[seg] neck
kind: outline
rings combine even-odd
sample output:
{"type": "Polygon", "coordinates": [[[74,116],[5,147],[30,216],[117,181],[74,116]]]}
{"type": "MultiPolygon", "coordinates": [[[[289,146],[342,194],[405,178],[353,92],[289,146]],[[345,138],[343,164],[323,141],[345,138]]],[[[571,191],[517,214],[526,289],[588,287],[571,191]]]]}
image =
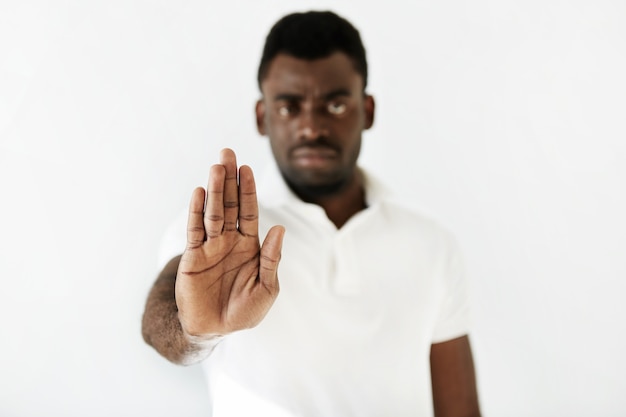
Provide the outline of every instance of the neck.
{"type": "Polygon", "coordinates": [[[294,191],[303,201],[318,205],[323,208],[327,216],[339,230],[353,215],[366,208],[364,184],[362,173],[357,170],[354,175],[347,185],[335,193],[321,196],[305,196],[295,190],[294,191]]]}

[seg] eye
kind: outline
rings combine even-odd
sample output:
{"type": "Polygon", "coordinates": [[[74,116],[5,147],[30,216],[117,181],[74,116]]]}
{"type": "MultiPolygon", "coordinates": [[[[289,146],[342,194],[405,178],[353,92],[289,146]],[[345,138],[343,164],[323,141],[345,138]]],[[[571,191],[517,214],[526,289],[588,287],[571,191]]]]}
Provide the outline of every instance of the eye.
{"type": "Polygon", "coordinates": [[[335,102],[332,102],[328,103],[327,108],[329,113],[335,115],[340,115],[344,113],[347,109],[347,107],[345,103],[335,102]]]}
{"type": "Polygon", "coordinates": [[[293,103],[286,103],[280,105],[277,110],[279,115],[283,117],[286,117],[294,114],[298,111],[297,107],[298,106],[293,103]]]}

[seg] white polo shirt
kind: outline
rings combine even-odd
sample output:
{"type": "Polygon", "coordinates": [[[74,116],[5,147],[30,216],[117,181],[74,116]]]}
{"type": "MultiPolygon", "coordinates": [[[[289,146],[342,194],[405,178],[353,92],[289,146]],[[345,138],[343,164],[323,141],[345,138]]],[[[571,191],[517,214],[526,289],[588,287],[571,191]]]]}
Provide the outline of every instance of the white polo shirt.
{"type": "MultiPolygon", "coordinates": [[[[388,200],[384,189],[371,176],[366,175],[366,196],[368,208],[357,213],[338,231],[319,206],[302,202],[286,186],[276,168],[272,166],[258,186],[260,230],[261,240],[272,225],[281,224],[286,228],[281,261],[279,268],[280,294],[266,317],[256,328],[234,333],[226,337],[203,364],[209,379],[215,417],[266,416],[348,417],[419,416],[432,415],[432,403],[429,361],[430,345],[468,334],[467,288],[463,278],[460,254],[453,237],[434,221],[388,200]]],[[[185,248],[185,216],[172,227],[164,241],[163,264],[185,248]]]]}

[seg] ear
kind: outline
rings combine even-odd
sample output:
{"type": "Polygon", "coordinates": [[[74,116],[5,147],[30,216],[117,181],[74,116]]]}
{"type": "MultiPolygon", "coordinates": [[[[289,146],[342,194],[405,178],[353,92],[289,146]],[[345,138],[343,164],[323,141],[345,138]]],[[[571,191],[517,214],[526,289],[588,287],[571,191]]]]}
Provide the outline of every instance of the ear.
{"type": "Polygon", "coordinates": [[[374,122],[375,108],[375,102],[374,97],[370,95],[366,95],[364,99],[365,122],[364,128],[367,129],[371,128],[374,122]]]}
{"type": "Polygon", "coordinates": [[[261,136],[266,136],[265,121],[265,105],[262,99],[260,99],[256,102],[255,111],[257,130],[261,136]]]}

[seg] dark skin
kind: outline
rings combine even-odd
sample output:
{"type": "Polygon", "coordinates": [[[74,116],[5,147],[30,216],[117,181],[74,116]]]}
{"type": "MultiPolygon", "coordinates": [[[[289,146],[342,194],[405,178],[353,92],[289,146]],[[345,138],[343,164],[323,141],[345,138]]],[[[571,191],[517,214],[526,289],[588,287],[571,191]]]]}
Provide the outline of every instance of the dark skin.
{"type": "Polygon", "coordinates": [[[446,342],[432,344],[430,356],[432,392],[435,417],[480,416],[474,365],[468,336],[463,336],[446,342]]]}
{"type": "Polygon", "coordinates": [[[263,98],[256,104],[256,120],[259,133],[269,137],[273,154],[283,176],[296,194],[304,201],[316,204],[324,208],[329,219],[339,228],[351,217],[365,207],[363,180],[356,169],[356,162],[360,151],[362,131],[371,127],[374,119],[374,97],[364,94],[362,77],[355,71],[349,58],[344,53],[334,53],[328,57],[312,61],[298,59],[282,54],[274,58],[262,86],[263,98]],[[308,190],[330,185],[331,190],[319,193],[308,190]]]}
{"type": "MultiPolygon", "coordinates": [[[[211,167],[208,189],[195,189],[190,203],[187,247],[182,256],[173,259],[160,274],[148,298],[142,324],[144,339],[171,362],[189,364],[189,358],[200,349],[196,339],[210,341],[236,331],[256,326],[270,309],[279,291],[277,272],[284,230],[281,226],[273,226],[261,246],[258,235],[258,210],[254,180],[251,169],[245,165],[238,169],[235,154],[227,149],[220,154],[220,164],[211,167]]],[[[275,57],[261,86],[263,97],[255,106],[258,132],[269,137],[274,156],[286,182],[302,200],[321,206],[338,229],[355,214],[366,208],[363,179],[356,168],[362,132],[372,126],[374,118],[374,99],[363,92],[363,80],[345,54],[335,53],[325,58],[309,61],[282,55],[275,57]]],[[[430,359],[435,417],[480,416],[472,357],[468,336],[463,337],[432,345],[430,359]]]]}

